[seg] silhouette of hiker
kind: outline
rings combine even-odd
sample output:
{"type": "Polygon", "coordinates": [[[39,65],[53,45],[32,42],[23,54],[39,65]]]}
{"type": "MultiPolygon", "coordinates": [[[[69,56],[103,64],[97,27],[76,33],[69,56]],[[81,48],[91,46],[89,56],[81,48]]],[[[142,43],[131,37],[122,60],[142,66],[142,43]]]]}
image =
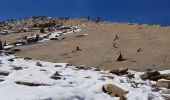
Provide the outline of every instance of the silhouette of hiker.
{"type": "Polygon", "coordinates": [[[96,23],[100,23],[99,22],[101,18],[99,17],[97,17],[96,23]]]}
{"type": "Polygon", "coordinates": [[[87,21],[91,20],[90,19],[89,15],[87,18],[87,21]]]}

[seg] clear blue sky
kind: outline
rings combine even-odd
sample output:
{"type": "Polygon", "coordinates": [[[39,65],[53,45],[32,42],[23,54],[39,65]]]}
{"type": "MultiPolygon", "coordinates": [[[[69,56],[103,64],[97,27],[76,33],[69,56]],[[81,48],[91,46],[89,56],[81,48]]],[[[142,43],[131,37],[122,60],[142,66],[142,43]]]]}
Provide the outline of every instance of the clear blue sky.
{"type": "Polygon", "coordinates": [[[102,19],[106,20],[110,20],[120,22],[129,22],[144,23],[163,24],[170,25],[170,0],[0,0],[0,20],[14,19],[19,18],[33,16],[42,16],[63,17],[85,17],[89,16],[93,18],[100,16],[102,19]]]}

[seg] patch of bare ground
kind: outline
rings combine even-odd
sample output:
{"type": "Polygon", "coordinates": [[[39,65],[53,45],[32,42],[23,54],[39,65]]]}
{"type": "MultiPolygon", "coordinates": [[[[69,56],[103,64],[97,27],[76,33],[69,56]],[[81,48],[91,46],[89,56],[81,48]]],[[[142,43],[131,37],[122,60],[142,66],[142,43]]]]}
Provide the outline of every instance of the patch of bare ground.
{"type": "MultiPolygon", "coordinates": [[[[169,69],[170,63],[170,33],[169,35],[170,29],[169,25],[165,27],[158,25],[132,24],[124,23],[104,23],[104,22],[97,24],[93,22],[89,22],[74,20],[70,20],[67,24],[77,25],[81,25],[82,32],[64,35],[65,38],[61,40],[46,41],[46,42],[30,45],[23,46],[18,48],[23,51],[16,54],[18,56],[34,58],[47,61],[58,62],[64,62],[71,63],[75,65],[85,65],[93,67],[97,67],[101,69],[116,69],[121,67],[124,68],[128,68],[134,70],[141,70],[139,71],[145,70],[149,68],[158,70],[169,69]],[[118,56],[119,58],[121,52],[121,56],[122,61],[118,61],[118,56]],[[78,45],[80,50],[76,50],[78,45]],[[85,36],[81,36],[84,34],[89,34],[85,36]]],[[[13,34],[5,38],[8,40],[15,37],[22,36],[18,34],[14,36],[13,34]],[[13,37],[11,38],[8,37],[13,37]]],[[[3,41],[4,37],[0,37],[3,41]]],[[[29,32],[25,34],[30,34],[29,32]]]]}

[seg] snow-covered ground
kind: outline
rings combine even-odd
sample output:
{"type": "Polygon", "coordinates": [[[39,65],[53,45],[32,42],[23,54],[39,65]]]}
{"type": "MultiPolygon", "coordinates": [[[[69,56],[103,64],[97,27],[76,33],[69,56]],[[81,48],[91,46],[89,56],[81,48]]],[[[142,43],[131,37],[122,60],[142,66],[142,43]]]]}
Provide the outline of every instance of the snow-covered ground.
{"type": "MultiPolygon", "coordinates": [[[[2,54],[0,57],[0,72],[9,72],[9,75],[0,75],[0,80],[5,80],[0,82],[0,100],[116,100],[120,99],[116,97],[112,97],[107,94],[103,92],[102,88],[104,84],[113,84],[129,92],[126,96],[128,100],[162,100],[164,95],[170,95],[165,92],[170,90],[166,89],[163,89],[157,92],[152,92],[152,87],[150,87],[156,83],[153,81],[143,81],[139,76],[143,72],[138,72],[132,71],[130,72],[135,74],[135,78],[130,80],[125,76],[120,76],[114,75],[105,71],[95,71],[95,68],[89,70],[79,69],[66,63],[60,63],[42,62],[44,61],[26,59],[18,57],[11,55],[7,56],[2,54]],[[41,84],[46,84],[41,86],[28,86],[15,83],[18,82],[25,82],[41,84]],[[56,73],[57,71],[62,79],[56,80],[50,77],[56,73]],[[132,86],[134,85],[132,81],[139,83],[136,87],[132,86]],[[18,67],[18,70],[14,69],[18,67]]],[[[160,73],[169,73],[170,71],[163,71],[160,73]]]]}

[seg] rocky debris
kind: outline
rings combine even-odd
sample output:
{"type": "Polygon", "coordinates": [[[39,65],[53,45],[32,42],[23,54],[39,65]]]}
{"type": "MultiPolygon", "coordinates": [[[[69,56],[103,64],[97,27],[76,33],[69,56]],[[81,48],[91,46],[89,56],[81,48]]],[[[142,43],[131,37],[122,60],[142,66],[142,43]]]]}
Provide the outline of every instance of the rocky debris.
{"type": "Polygon", "coordinates": [[[104,90],[102,91],[110,95],[111,96],[120,97],[120,100],[126,100],[126,95],[128,92],[112,84],[105,84],[102,89],[104,90]]]}
{"type": "Polygon", "coordinates": [[[68,64],[70,63],[66,64],[66,67],[72,66],[72,64],[68,64]]]}
{"type": "Polygon", "coordinates": [[[157,71],[146,71],[143,75],[139,76],[142,78],[140,79],[146,80],[147,79],[151,79],[156,76],[160,75],[161,74],[157,71]]]}
{"type": "Polygon", "coordinates": [[[62,67],[62,65],[55,65],[55,67],[62,67]]]}
{"type": "Polygon", "coordinates": [[[11,69],[16,70],[22,70],[24,68],[20,67],[14,67],[11,69]]]}
{"type": "Polygon", "coordinates": [[[0,50],[3,50],[3,47],[1,39],[0,42],[0,50]]]}
{"type": "Polygon", "coordinates": [[[116,43],[113,43],[113,47],[115,48],[119,48],[116,46],[116,43]]]}
{"type": "Polygon", "coordinates": [[[122,61],[126,60],[122,55],[121,53],[120,53],[116,61],[122,61]]]}
{"type": "Polygon", "coordinates": [[[45,32],[44,28],[41,28],[40,31],[40,33],[45,33],[45,32]]]}
{"type": "Polygon", "coordinates": [[[4,79],[0,79],[0,82],[6,81],[4,79]]]}
{"type": "Polygon", "coordinates": [[[170,100],[170,96],[165,96],[164,99],[166,100],[170,100]]]}
{"type": "Polygon", "coordinates": [[[109,72],[116,75],[123,75],[128,74],[128,68],[122,69],[124,68],[118,68],[120,69],[110,70],[109,72]]]}
{"type": "Polygon", "coordinates": [[[115,36],[115,37],[113,41],[115,41],[120,38],[116,35],[115,36]]]}
{"type": "Polygon", "coordinates": [[[59,40],[59,37],[51,37],[50,40],[59,40]]]}
{"type": "Polygon", "coordinates": [[[76,51],[82,51],[82,48],[81,50],[79,46],[77,46],[76,49],[76,51]]]}
{"type": "Polygon", "coordinates": [[[8,59],[8,61],[13,62],[15,60],[12,58],[10,59],[8,59]]]}
{"type": "Polygon", "coordinates": [[[55,73],[55,74],[50,77],[51,78],[57,80],[61,79],[61,76],[58,71],[55,73]]]}
{"type": "Polygon", "coordinates": [[[82,70],[80,69],[86,70],[90,70],[92,68],[85,66],[87,65],[80,65],[76,67],[77,69],[82,70]]]}
{"type": "Polygon", "coordinates": [[[27,41],[25,40],[19,40],[15,42],[10,45],[16,45],[14,46],[21,45],[26,45],[27,43],[27,41]]]}
{"type": "Polygon", "coordinates": [[[42,71],[46,71],[48,70],[42,69],[39,70],[42,71]]]}
{"type": "Polygon", "coordinates": [[[170,89],[170,80],[158,80],[157,85],[159,88],[161,87],[165,88],[170,89]]]}
{"type": "Polygon", "coordinates": [[[25,56],[24,60],[32,60],[32,58],[26,57],[25,56]]]}
{"type": "Polygon", "coordinates": [[[10,72],[4,71],[0,71],[0,75],[4,76],[8,76],[10,72]]]}
{"type": "Polygon", "coordinates": [[[81,34],[79,35],[75,36],[77,37],[83,37],[89,35],[87,34],[81,34]]]}
{"type": "Polygon", "coordinates": [[[36,66],[44,66],[39,62],[38,63],[37,61],[36,66]]]}
{"type": "Polygon", "coordinates": [[[10,51],[16,52],[20,52],[22,50],[18,49],[13,49],[10,51]]]}
{"type": "Polygon", "coordinates": [[[12,51],[4,51],[4,54],[14,54],[16,52],[12,51]]]}
{"type": "Polygon", "coordinates": [[[32,82],[26,82],[18,81],[14,83],[16,83],[16,84],[29,86],[51,86],[49,84],[45,84],[32,82]]]}
{"type": "Polygon", "coordinates": [[[109,79],[114,79],[114,77],[112,76],[102,76],[100,77],[105,77],[109,79]]]}
{"type": "Polygon", "coordinates": [[[143,48],[139,48],[137,51],[137,53],[141,51],[142,49],[143,48]]]}
{"type": "Polygon", "coordinates": [[[127,76],[129,79],[136,78],[133,76],[135,75],[130,72],[128,72],[127,76]]]}

